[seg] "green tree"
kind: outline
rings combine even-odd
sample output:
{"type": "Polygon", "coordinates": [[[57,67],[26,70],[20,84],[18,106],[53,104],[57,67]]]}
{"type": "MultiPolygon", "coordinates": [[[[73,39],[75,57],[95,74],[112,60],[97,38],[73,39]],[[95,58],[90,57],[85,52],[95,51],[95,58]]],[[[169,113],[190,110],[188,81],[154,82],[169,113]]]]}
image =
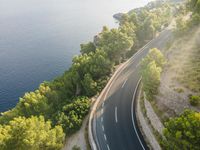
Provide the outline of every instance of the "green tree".
{"type": "Polygon", "coordinates": [[[116,29],[112,29],[110,30],[103,30],[98,36],[98,38],[96,43],[98,48],[104,50],[107,54],[111,61],[115,62],[119,62],[120,58],[133,46],[133,38],[128,36],[127,33],[120,32],[120,30],[116,29]]]}
{"type": "Polygon", "coordinates": [[[92,52],[88,54],[84,54],[76,57],[73,59],[73,63],[72,68],[74,71],[78,72],[78,74],[81,80],[83,79],[85,74],[88,73],[95,79],[99,79],[101,77],[109,74],[112,68],[112,64],[107,57],[107,54],[102,50],[97,49],[95,53],[92,52]]]}
{"type": "Polygon", "coordinates": [[[161,51],[156,48],[152,48],[154,49],[150,49],[148,55],[142,60],[141,67],[144,67],[144,69],[147,65],[148,64],[153,61],[155,61],[157,67],[158,67],[162,68],[165,63],[165,59],[163,53],[162,55],[161,51]]]}
{"type": "Polygon", "coordinates": [[[86,95],[88,96],[92,96],[96,94],[97,92],[97,84],[92,78],[90,74],[85,74],[84,78],[82,82],[82,85],[84,89],[86,95]]]}
{"type": "Polygon", "coordinates": [[[57,114],[56,119],[58,123],[58,124],[62,125],[63,128],[66,133],[70,134],[76,131],[81,127],[83,119],[85,116],[89,111],[90,106],[90,102],[88,98],[86,97],[78,97],[74,99],[72,103],[68,104],[63,106],[62,110],[57,114]]]}
{"type": "Polygon", "coordinates": [[[163,145],[167,150],[191,150],[199,150],[200,144],[200,113],[189,110],[185,110],[183,114],[178,117],[170,119],[170,120],[165,123],[165,127],[164,131],[163,131],[166,138],[166,140],[164,140],[163,145]]]}
{"type": "Polygon", "coordinates": [[[24,116],[28,117],[32,115],[44,115],[48,114],[50,109],[49,106],[47,97],[45,96],[46,94],[47,93],[51,91],[51,89],[43,84],[41,84],[39,88],[39,89],[34,92],[26,93],[23,98],[20,98],[19,102],[17,107],[24,116]]]}
{"type": "Polygon", "coordinates": [[[52,90],[48,86],[43,83],[39,86],[39,89],[34,92],[25,93],[25,94],[21,99],[20,97],[19,102],[16,106],[16,107],[11,110],[4,112],[2,117],[0,117],[0,122],[2,123],[6,123],[16,117],[21,116],[29,117],[33,115],[39,116],[40,115],[44,115],[48,119],[51,114],[51,106],[48,100],[47,96],[51,91],[52,90]]]}
{"type": "Polygon", "coordinates": [[[146,57],[142,60],[141,64],[141,68],[140,70],[142,77],[142,81],[144,89],[144,90],[146,93],[148,99],[151,100],[152,100],[154,95],[157,93],[157,89],[160,83],[160,77],[163,65],[165,64],[165,59],[162,53],[156,48],[152,48],[154,49],[150,49],[150,50],[146,57]]]}
{"type": "Polygon", "coordinates": [[[183,20],[184,19],[180,17],[176,19],[176,27],[175,34],[178,36],[180,36],[184,34],[187,30],[187,22],[183,20]]]}
{"type": "Polygon", "coordinates": [[[64,135],[62,128],[63,127],[57,126],[54,128],[51,127],[51,122],[49,121],[45,122],[44,117],[40,116],[41,117],[34,117],[32,116],[31,118],[19,117],[14,119],[10,121],[8,125],[6,125],[0,126],[0,149],[3,150],[14,150],[12,149],[19,150],[57,150],[61,149],[63,145],[64,135]]]}
{"type": "Polygon", "coordinates": [[[148,100],[152,100],[154,95],[157,94],[157,89],[160,83],[160,80],[161,68],[156,65],[155,61],[151,61],[146,67],[141,70],[142,80],[144,90],[147,96],[148,100]]]}
{"type": "Polygon", "coordinates": [[[87,54],[91,52],[95,52],[96,48],[94,44],[91,42],[90,42],[86,44],[82,44],[80,45],[81,49],[82,50],[80,50],[82,54],[86,54],[85,53],[87,54]]]}

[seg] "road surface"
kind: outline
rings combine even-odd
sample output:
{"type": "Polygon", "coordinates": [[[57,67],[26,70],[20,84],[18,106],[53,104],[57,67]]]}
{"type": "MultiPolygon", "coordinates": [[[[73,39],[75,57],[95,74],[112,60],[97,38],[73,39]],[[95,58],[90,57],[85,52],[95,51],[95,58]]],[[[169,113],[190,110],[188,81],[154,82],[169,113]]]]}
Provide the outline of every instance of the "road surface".
{"type": "Polygon", "coordinates": [[[149,43],[143,48],[134,56],[130,59],[126,65],[119,71],[113,79],[111,83],[102,94],[100,101],[97,106],[92,121],[92,133],[98,150],[141,150],[148,149],[139,130],[138,131],[137,123],[135,120],[135,114],[134,110],[131,112],[134,98],[133,97],[136,86],[139,79],[140,78],[139,73],[139,64],[142,58],[145,57],[148,52],[150,48],[157,48],[162,50],[165,46],[166,42],[170,39],[172,34],[170,29],[166,29],[156,38],[149,43]]]}

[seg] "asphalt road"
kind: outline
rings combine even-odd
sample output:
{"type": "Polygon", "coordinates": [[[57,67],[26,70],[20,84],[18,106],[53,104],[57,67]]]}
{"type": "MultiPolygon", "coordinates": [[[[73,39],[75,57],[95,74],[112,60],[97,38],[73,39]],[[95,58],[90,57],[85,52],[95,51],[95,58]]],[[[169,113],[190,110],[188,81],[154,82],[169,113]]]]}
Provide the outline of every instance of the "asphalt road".
{"type": "Polygon", "coordinates": [[[133,110],[133,116],[131,110],[132,106],[133,96],[137,83],[140,77],[138,71],[139,73],[139,63],[142,58],[145,57],[148,52],[150,48],[157,48],[161,50],[165,47],[166,43],[171,37],[171,30],[166,29],[156,38],[149,43],[143,48],[133,57],[130,60],[125,67],[121,69],[119,73],[116,76],[103,94],[95,112],[94,117],[92,121],[92,133],[94,137],[95,142],[99,150],[139,150],[148,149],[139,130],[138,131],[137,123],[134,118],[132,121],[132,116],[136,117],[133,110]],[[136,129],[134,129],[134,123],[136,129]]]}

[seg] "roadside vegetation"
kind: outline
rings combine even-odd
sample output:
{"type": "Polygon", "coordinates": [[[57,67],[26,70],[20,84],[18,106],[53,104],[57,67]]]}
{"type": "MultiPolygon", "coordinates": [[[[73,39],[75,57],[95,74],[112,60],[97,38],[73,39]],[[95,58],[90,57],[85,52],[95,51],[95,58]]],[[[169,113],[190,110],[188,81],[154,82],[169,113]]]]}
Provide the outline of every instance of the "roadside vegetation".
{"type": "MultiPolygon", "coordinates": [[[[44,149],[59,149],[63,146],[64,138],[79,130],[85,117],[89,111],[90,105],[90,98],[99,93],[103,89],[107,82],[111,73],[114,71],[114,66],[120,63],[125,59],[135,53],[138,48],[142,46],[150,40],[155,37],[156,33],[162,29],[163,25],[169,22],[171,18],[171,5],[161,3],[152,7],[146,7],[134,10],[125,15],[119,20],[120,24],[119,28],[115,29],[109,29],[103,26],[103,30],[95,37],[93,41],[81,45],[80,55],[73,58],[71,67],[61,76],[50,82],[45,82],[40,85],[38,89],[33,92],[26,93],[19,101],[15,108],[3,113],[0,117],[0,150],[6,150],[17,149],[21,150],[32,149],[37,150],[44,149]]],[[[160,75],[160,68],[161,62],[152,61],[148,66],[149,71],[145,72],[149,74],[153,73],[151,69],[158,70],[156,74],[160,75]]]]}
{"type": "MultiPolygon", "coordinates": [[[[186,110],[179,116],[174,118],[169,119],[165,124],[164,134],[166,138],[163,143],[163,146],[167,149],[171,150],[172,149],[181,149],[185,150],[187,149],[198,150],[200,146],[200,111],[186,110]]],[[[188,66],[185,67],[184,73],[181,78],[182,80],[179,79],[184,85],[195,93],[200,94],[199,65],[199,41],[195,41],[197,42],[192,45],[193,54],[191,58],[190,58],[188,62],[188,66]]],[[[185,19],[178,19],[177,22],[177,29],[175,33],[177,34],[178,32],[178,36],[182,35],[186,35],[190,34],[193,28],[199,28],[200,22],[200,0],[189,0],[186,5],[185,11],[191,11],[192,13],[190,19],[186,21],[183,20],[185,19]]],[[[191,105],[196,106],[200,105],[199,104],[200,99],[198,95],[190,95],[188,98],[191,105]]]]}
{"type": "Polygon", "coordinates": [[[168,121],[165,124],[164,134],[166,138],[163,143],[164,148],[169,150],[173,149],[174,150],[181,150],[179,149],[186,150],[199,150],[200,145],[199,140],[200,142],[200,113],[189,110],[185,110],[179,117],[172,118],[168,121]]]}
{"type": "Polygon", "coordinates": [[[157,90],[160,83],[160,78],[163,66],[165,63],[165,59],[162,53],[156,48],[152,49],[151,49],[146,57],[142,60],[141,65],[141,74],[142,78],[143,88],[147,97],[147,99],[152,101],[153,100],[155,95],[156,95],[158,90],[157,90]]]}
{"type": "MultiPolygon", "coordinates": [[[[156,50],[150,50],[149,54],[143,60],[141,64],[141,68],[142,82],[144,86],[144,90],[147,96],[148,100],[157,102],[156,107],[163,112],[171,115],[165,116],[164,125],[165,127],[163,131],[164,138],[161,138],[159,142],[160,142],[163,149],[170,150],[199,150],[200,146],[200,114],[199,110],[200,98],[200,82],[199,78],[200,72],[199,62],[200,38],[199,33],[200,17],[200,0],[190,0],[182,6],[178,7],[178,11],[176,15],[176,28],[174,31],[174,40],[176,43],[168,45],[168,49],[165,55],[167,59],[172,55],[176,55],[176,56],[173,62],[169,62],[163,67],[164,62],[160,66],[157,60],[159,55],[158,52],[156,55],[156,50]],[[171,84],[166,83],[170,80],[160,81],[171,78],[172,77],[170,81],[174,82],[173,86],[165,87],[171,84]],[[162,68],[165,69],[165,75],[161,79],[162,72],[161,74],[162,68]],[[186,95],[186,102],[184,97],[182,101],[178,100],[183,98],[179,95],[186,95]],[[172,106],[167,109],[162,109],[166,106],[172,106]],[[154,53],[156,57],[152,57],[150,53],[154,53]],[[170,99],[168,104],[166,98],[170,99]],[[174,52],[177,47],[178,47],[178,51],[174,52]],[[172,72],[169,72],[169,68],[171,68],[172,72]],[[165,85],[160,85],[161,81],[165,85]],[[176,102],[180,103],[176,107],[176,102]],[[164,97],[164,95],[168,95],[168,97],[164,97]],[[168,113],[172,111],[175,113],[168,113]],[[173,44],[174,47],[170,48],[173,44]]],[[[164,120],[161,118],[162,122],[164,120]]]]}

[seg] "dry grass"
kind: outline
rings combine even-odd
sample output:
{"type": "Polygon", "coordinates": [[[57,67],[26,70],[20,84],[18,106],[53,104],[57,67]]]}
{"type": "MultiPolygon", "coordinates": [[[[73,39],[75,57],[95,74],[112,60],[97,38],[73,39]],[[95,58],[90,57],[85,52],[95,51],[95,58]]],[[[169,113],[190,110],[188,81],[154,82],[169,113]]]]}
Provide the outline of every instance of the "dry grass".
{"type": "Polygon", "coordinates": [[[165,55],[168,61],[168,62],[162,74],[161,79],[161,84],[159,88],[159,93],[157,96],[157,104],[159,109],[164,110],[166,116],[173,116],[182,112],[186,108],[194,109],[200,111],[200,109],[193,107],[190,105],[188,96],[191,94],[198,95],[200,94],[200,28],[192,29],[191,33],[179,38],[175,38],[173,42],[167,45],[167,49],[165,51],[165,55]]]}

